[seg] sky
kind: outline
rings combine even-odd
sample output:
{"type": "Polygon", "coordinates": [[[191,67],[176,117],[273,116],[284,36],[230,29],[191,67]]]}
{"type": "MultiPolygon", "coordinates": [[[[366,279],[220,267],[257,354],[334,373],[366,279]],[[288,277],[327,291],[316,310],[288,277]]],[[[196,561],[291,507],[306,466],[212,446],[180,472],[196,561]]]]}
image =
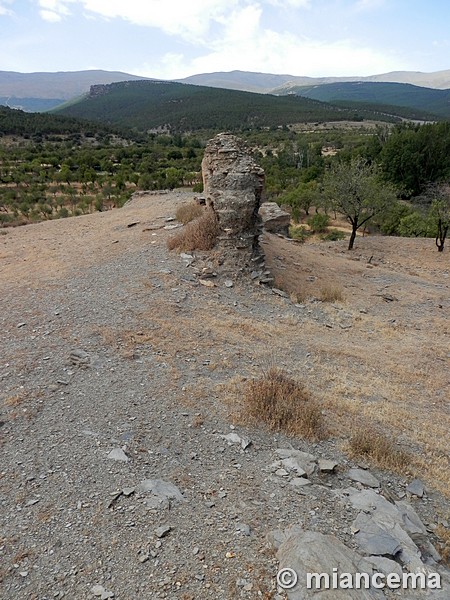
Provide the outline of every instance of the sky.
{"type": "Polygon", "coordinates": [[[450,0],[100,0],[0,0],[0,70],[27,73],[103,69],[161,79],[174,79],[200,73],[237,70],[305,76],[364,76],[400,70],[429,72],[450,69],[450,0]]]}

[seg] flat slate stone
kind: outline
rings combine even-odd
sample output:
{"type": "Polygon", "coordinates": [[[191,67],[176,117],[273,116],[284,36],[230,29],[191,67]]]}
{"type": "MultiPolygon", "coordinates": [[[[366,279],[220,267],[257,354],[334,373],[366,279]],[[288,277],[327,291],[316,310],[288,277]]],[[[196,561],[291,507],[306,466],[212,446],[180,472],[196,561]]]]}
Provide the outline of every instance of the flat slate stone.
{"type": "Polygon", "coordinates": [[[355,534],[355,538],[361,551],[365,554],[369,554],[377,556],[395,556],[401,551],[402,547],[398,540],[382,527],[373,520],[372,516],[364,513],[360,513],[354,522],[353,527],[359,531],[355,534]]]}
{"type": "Polygon", "coordinates": [[[333,473],[338,465],[339,464],[335,461],[326,459],[319,459],[318,466],[319,466],[319,470],[324,473],[333,473]]]}
{"type": "Polygon", "coordinates": [[[424,494],[424,486],[422,482],[418,479],[414,479],[406,488],[406,491],[415,496],[422,498],[424,494]]]}
{"type": "Polygon", "coordinates": [[[372,574],[372,566],[366,560],[353,550],[347,547],[336,537],[302,529],[298,526],[294,526],[283,531],[271,532],[268,537],[273,546],[278,549],[277,555],[280,570],[288,568],[294,570],[298,577],[298,583],[291,589],[287,590],[287,597],[291,600],[351,600],[380,600],[386,598],[382,592],[373,588],[369,589],[325,589],[317,590],[314,585],[310,590],[306,585],[308,573],[326,573],[330,575],[330,581],[334,569],[338,567],[340,573],[347,573],[351,574],[362,573],[372,574]]]}
{"type": "Polygon", "coordinates": [[[380,483],[370,472],[363,469],[355,468],[351,468],[348,473],[348,477],[353,481],[358,482],[368,487],[375,488],[380,487],[380,483]]]}
{"type": "Polygon", "coordinates": [[[171,501],[186,502],[186,500],[177,486],[169,482],[158,479],[148,479],[143,481],[142,481],[136,489],[137,492],[150,494],[150,497],[146,501],[147,507],[151,509],[160,508],[166,506],[169,508],[171,501]]]}
{"type": "Polygon", "coordinates": [[[317,460],[313,455],[299,450],[291,449],[277,449],[276,453],[280,458],[282,463],[282,467],[290,471],[295,471],[300,476],[308,476],[313,474],[317,465],[317,460]]]}
{"type": "Polygon", "coordinates": [[[107,458],[113,460],[117,461],[128,462],[129,458],[121,448],[115,448],[108,454],[107,458]]]}
{"type": "Polygon", "coordinates": [[[311,485],[311,481],[303,477],[294,477],[290,482],[291,485],[295,487],[304,487],[310,485],[311,485]]]}

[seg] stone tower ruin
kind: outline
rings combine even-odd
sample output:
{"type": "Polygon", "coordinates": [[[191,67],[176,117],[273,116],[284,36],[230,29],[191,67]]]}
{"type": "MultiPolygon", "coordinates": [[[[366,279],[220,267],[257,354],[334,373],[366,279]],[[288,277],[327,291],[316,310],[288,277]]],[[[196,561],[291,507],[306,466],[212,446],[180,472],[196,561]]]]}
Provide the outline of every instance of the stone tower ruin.
{"type": "Polygon", "coordinates": [[[220,229],[218,241],[216,248],[221,258],[224,270],[235,271],[245,271],[259,258],[259,247],[260,221],[258,214],[264,190],[264,170],[254,161],[245,142],[232,134],[220,133],[207,143],[202,164],[202,173],[206,203],[215,213],[220,229]]]}

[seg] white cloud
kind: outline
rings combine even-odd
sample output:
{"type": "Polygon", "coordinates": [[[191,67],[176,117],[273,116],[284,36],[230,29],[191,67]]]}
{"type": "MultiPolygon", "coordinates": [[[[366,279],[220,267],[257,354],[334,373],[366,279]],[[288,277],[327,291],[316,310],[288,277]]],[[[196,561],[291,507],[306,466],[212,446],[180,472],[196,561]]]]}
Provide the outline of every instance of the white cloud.
{"type": "MultiPolygon", "coordinates": [[[[170,48],[170,39],[166,48],[162,47],[152,60],[140,65],[126,69],[130,72],[165,79],[177,78],[197,73],[217,71],[243,70],[316,76],[325,74],[329,76],[365,75],[399,69],[399,63],[389,56],[385,49],[375,50],[352,38],[327,40],[302,37],[303,18],[313,7],[313,0],[190,0],[94,0],[37,0],[42,11],[42,17],[47,20],[58,21],[78,9],[88,18],[120,19],[135,25],[157,28],[164,33],[191,44],[184,54],[170,48]],[[288,8],[298,10],[292,13],[293,20],[291,30],[276,30],[277,14],[288,8]],[[269,26],[262,25],[269,22],[269,26]]],[[[353,0],[350,10],[376,8],[386,0],[353,0]]]]}
{"type": "Polygon", "coordinates": [[[284,8],[288,7],[299,8],[310,8],[311,4],[311,0],[266,0],[266,3],[274,6],[278,6],[284,8]]]}
{"type": "Polygon", "coordinates": [[[8,7],[14,3],[14,0],[0,0],[0,16],[11,16],[15,13],[8,7]]]}
{"type": "Polygon", "coordinates": [[[183,0],[148,0],[144,2],[136,0],[38,0],[41,8],[52,11],[57,14],[62,15],[68,14],[68,6],[78,4],[88,13],[111,19],[116,18],[122,19],[136,25],[156,27],[168,34],[177,35],[192,42],[199,42],[208,33],[211,23],[221,21],[242,1],[247,4],[248,0],[197,0],[190,2],[183,0]]]}
{"type": "Polygon", "coordinates": [[[70,15],[70,11],[67,5],[75,0],[39,0],[39,5],[42,9],[38,12],[43,20],[54,23],[59,22],[66,16],[70,15]]]}
{"type": "Polygon", "coordinates": [[[242,70],[277,73],[288,73],[293,75],[326,76],[359,76],[394,70],[399,64],[385,54],[348,39],[335,42],[327,42],[314,40],[287,32],[278,32],[261,26],[261,7],[255,4],[240,10],[236,10],[228,17],[223,36],[211,41],[209,45],[210,51],[193,59],[188,59],[180,55],[166,54],[160,65],[153,65],[153,70],[148,71],[145,75],[169,79],[182,77],[197,73],[216,71],[242,70]]]}
{"type": "Polygon", "coordinates": [[[47,10],[40,10],[39,13],[42,19],[49,22],[59,22],[62,20],[62,16],[59,14],[53,11],[47,10]]]}
{"type": "Polygon", "coordinates": [[[356,11],[367,11],[377,9],[385,5],[386,4],[386,0],[358,0],[355,5],[355,7],[354,7],[356,11]]]}

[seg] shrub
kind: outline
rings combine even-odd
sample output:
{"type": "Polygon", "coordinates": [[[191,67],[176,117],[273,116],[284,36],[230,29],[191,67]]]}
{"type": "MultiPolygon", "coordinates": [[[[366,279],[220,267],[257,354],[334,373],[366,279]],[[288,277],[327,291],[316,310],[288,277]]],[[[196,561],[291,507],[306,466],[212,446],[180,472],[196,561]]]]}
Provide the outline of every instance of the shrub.
{"type": "Polygon", "coordinates": [[[203,214],[204,210],[202,206],[194,202],[189,202],[191,203],[186,203],[179,206],[176,211],[176,219],[184,225],[190,222],[199,217],[203,214]]]}
{"type": "Polygon", "coordinates": [[[201,216],[188,223],[179,231],[170,237],[167,242],[168,249],[189,252],[195,250],[211,250],[215,245],[219,231],[219,228],[215,214],[212,210],[205,210],[201,216]]]}
{"type": "Polygon", "coordinates": [[[398,235],[405,237],[426,237],[434,235],[430,231],[430,225],[426,218],[420,212],[413,212],[400,219],[398,227],[398,235]]]}
{"type": "Polygon", "coordinates": [[[307,220],[308,225],[313,233],[320,233],[325,232],[330,222],[330,218],[328,215],[320,213],[316,213],[307,220]]]}
{"type": "Polygon", "coordinates": [[[345,239],[346,235],[345,232],[335,229],[330,229],[328,233],[321,235],[321,239],[325,241],[337,241],[345,239]]]}
{"type": "Polygon", "coordinates": [[[281,369],[272,366],[261,378],[247,382],[244,389],[243,396],[246,418],[255,422],[264,422],[271,431],[283,431],[289,434],[296,434],[309,439],[320,438],[323,432],[323,419],[320,407],[301,384],[290,377],[281,369]]]}
{"type": "Polygon", "coordinates": [[[291,216],[294,223],[299,223],[301,219],[301,212],[299,207],[297,206],[293,206],[291,210],[291,216]]]}
{"type": "Polygon", "coordinates": [[[379,467],[397,470],[402,468],[408,465],[410,458],[407,452],[397,447],[394,441],[386,435],[376,429],[372,426],[361,423],[359,427],[353,431],[349,443],[350,451],[353,456],[367,458],[376,463],[379,467]]]}
{"type": "Polygon", "coordinates": [[[301,242],[305,242],[308,237],[310,237],[311,233],[311,232],[304,227],[290,227],[289,230],[289,234],[291,238],[297,241],[301,242]]]}

